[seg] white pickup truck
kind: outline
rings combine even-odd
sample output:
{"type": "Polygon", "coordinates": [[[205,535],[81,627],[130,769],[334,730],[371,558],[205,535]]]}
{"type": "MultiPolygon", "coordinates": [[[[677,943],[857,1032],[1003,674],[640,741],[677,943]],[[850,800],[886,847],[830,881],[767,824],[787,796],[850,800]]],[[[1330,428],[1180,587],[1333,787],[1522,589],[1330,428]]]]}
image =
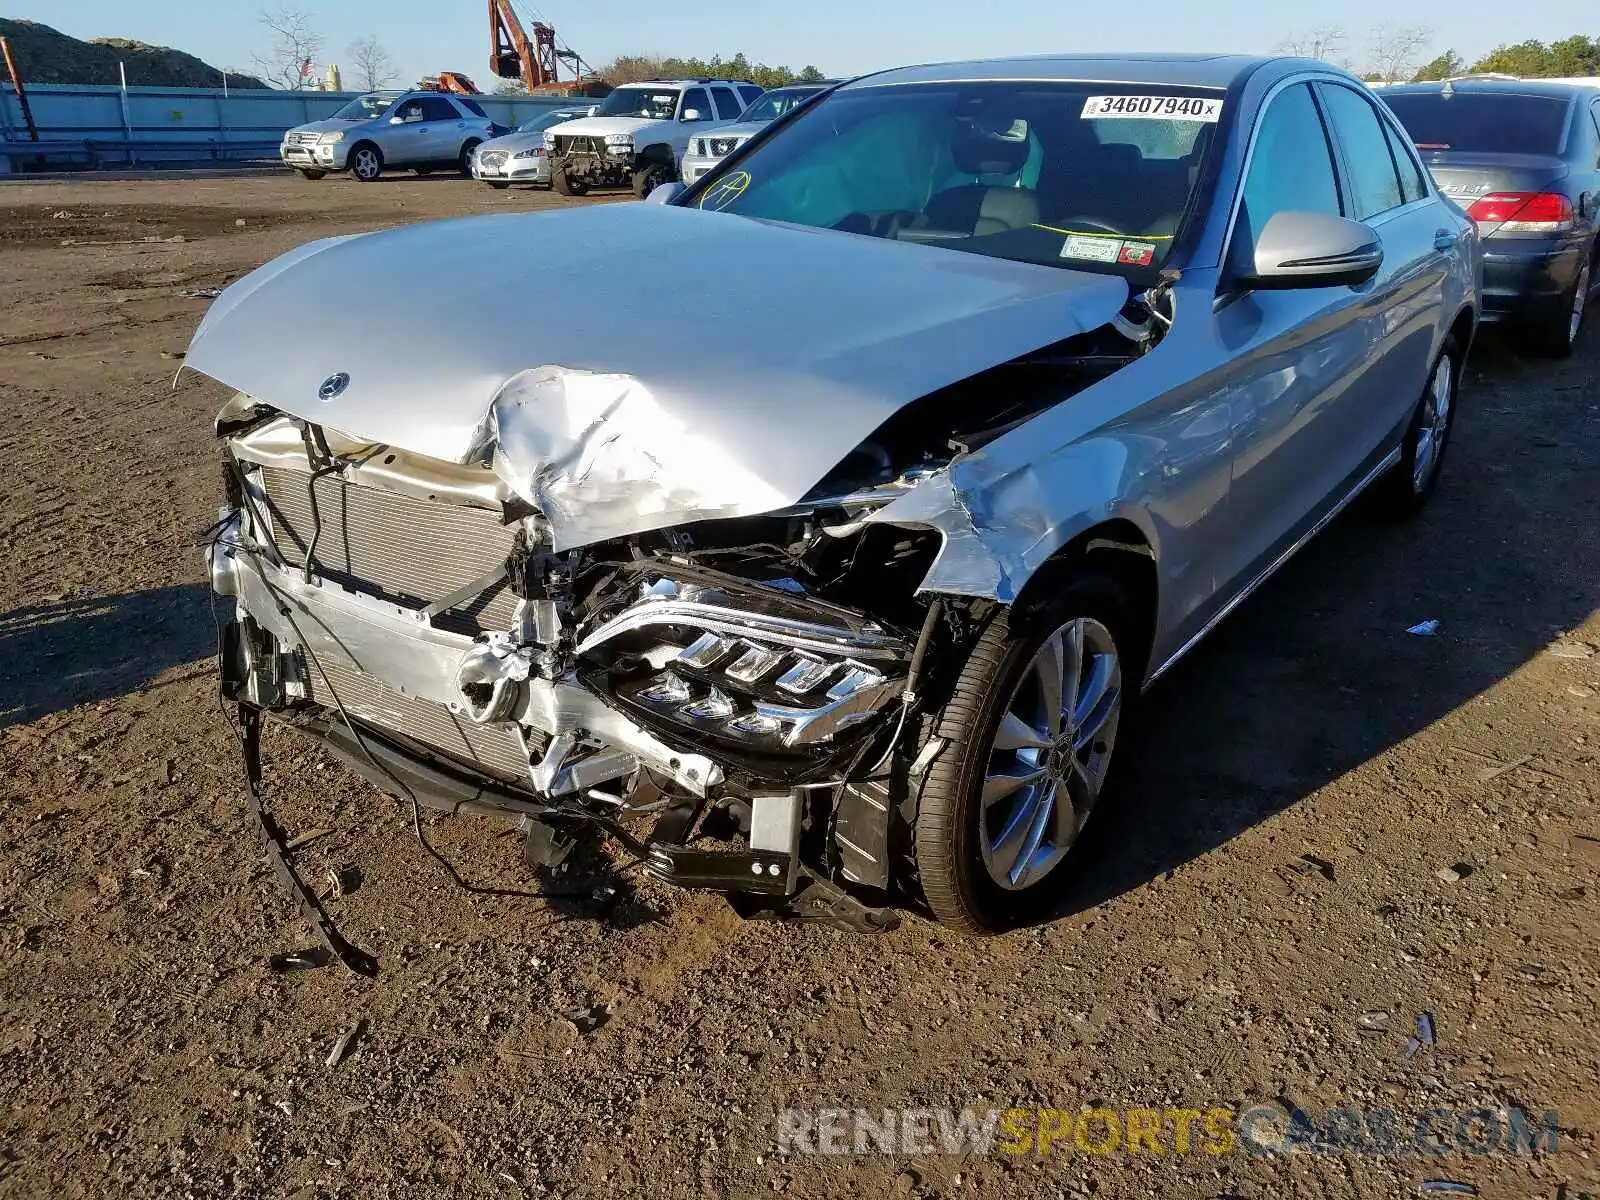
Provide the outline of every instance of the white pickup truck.
{"type": "Polygon", "coordinates": [[[549,155],[553,188],[562,195],[583,195],[590,187],[631,186],[638,197],[644,198],[658,185],[678,179],[678,165],[692,137],[735,122],[747,106],[762,94],[762,89],[748,82],[704,79],[655,80],[619,87],[603,101],[593,115],[553,127],[545,132],[545,147],[549,155]]]}

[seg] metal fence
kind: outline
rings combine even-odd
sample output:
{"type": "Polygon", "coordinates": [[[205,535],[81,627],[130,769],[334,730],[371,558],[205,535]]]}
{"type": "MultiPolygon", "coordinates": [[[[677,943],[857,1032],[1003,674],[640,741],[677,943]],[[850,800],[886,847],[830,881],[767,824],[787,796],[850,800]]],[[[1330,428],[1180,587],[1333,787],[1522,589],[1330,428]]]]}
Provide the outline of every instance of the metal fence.
{"type": "MultiPolygon", "coordinates": [[[[139,166],[275,159],[282,132],[293,126],[326,117],[360,92],[272,91],[82,85],[32,85],[26,91],[40,140],[30,139],[15,89],[0,83],[0,173],[38,163],[48,166],[139,166]]],[[[512,127],[552,108],[588,103],[561,98],[481,96],[474,98],[496,122],[512,127]]]]}

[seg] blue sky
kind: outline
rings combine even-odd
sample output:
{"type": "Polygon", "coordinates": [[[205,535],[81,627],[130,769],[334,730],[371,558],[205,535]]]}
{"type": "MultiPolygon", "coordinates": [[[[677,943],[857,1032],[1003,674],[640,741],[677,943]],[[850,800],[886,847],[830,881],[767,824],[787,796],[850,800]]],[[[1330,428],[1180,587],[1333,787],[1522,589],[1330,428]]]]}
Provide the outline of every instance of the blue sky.
{"type": "MultiPolygon", "coordinates": [[[[797,67],[811,63],[833,74],[851,74],[904,63],[1046,51],[1141,49],[1270,51],[1286,32],[1335,19],[1352,33],[1350,52],[1359,60],[1367,28],[1382,22],[1429,25],[1438,31],[1432,53],[1451,46],[1470,59],[1499,43],[1600,32],[1593,0],[1545,0],[1519,5],[1497,0],[1456,0],[1448,7],[1423,0],[1347,0],[1341,5],[1247,0],[1170,0],[1164,5],[1121,6],[1033,0],[712,0],[515,0],[525,21],[542,10],[566,43],[597,64],[623,53],[700,54],[745,52],[752,60],[797,67]]],[[[0,0],[3,15],[42,21],[76,37],[121,36],[183,49],[215,64],[247,68],[266,40],[255,15],[274,0],[0,0]]],[[[488,88],[486,4],[481,0],[290,0],[313,14],[326,42],[323,61],[343,62],[348,43],[365,34],[377,35],[398,64],[404,83],[441,69],[463,70],[488,88]]]]}

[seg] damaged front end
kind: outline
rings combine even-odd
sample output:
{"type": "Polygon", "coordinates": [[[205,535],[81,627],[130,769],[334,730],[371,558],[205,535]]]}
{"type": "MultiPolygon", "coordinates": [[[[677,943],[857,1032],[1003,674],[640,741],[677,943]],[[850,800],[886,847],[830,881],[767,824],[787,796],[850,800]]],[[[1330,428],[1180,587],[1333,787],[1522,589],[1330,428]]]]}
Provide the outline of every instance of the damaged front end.
{"type": "MultiPolygon", "coordinates": [[[[236,601],[221,649],[224,694],[246,709],[323,739],[333,752],[385,792],[447,811],[496,811],[520,817],[547,864],[587,834],[615,839],[666,882],[742,896],[744,910],[823,916],[859,928],[882,927],[891,883],[891,753],[929,648],[934,607],[914,595],[937,550],[937,534],[868,525],[862,520],[908,490],[915,477],[826,496],[769,516],[693,523],[555,552],[549,522],[485,463],[461,466],[350,438],[238,398],[218,420],[226,441],[229,505],[209,556],[214,590],[236,601]]],[[[941,646],[959,626],[950,613],[936,631],[941,646]]]]}

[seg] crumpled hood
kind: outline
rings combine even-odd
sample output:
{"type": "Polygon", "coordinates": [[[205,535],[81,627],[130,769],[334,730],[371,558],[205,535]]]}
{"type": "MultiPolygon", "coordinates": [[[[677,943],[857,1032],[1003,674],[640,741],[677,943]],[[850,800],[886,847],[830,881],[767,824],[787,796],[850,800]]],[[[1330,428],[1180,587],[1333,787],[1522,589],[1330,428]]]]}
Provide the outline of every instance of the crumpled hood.
{"type": "Polygon", "coordinates": [[[209,309],[189,348],[185,364],[284,412],[375,442],[462,464],[491,454],[497,473],[547,515],[560,548],[700,519],[757,514],[794,504],[897,409],[943,386],[1111,319],[1129,294],[1122,279],[665,205],[624,204],[448,220],[313,242],[282,256],[228,287],[209,309]]]}

